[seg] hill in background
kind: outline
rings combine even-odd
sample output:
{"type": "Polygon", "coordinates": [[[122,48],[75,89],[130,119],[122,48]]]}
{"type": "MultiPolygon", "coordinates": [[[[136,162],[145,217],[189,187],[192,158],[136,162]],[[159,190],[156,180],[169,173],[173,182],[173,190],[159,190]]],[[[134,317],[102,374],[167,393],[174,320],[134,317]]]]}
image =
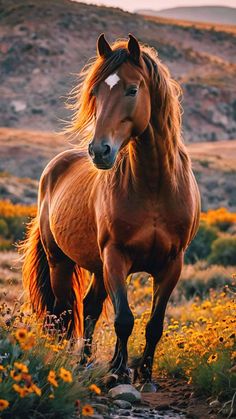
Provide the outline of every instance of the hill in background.
{"type": "MultiPolygon", "coordinates": [[[[29,204],[35,204],[37,199],[38,180],[47,162],[60,152],[71,147],[63,136],[45,132],[39,132],[13,129],[9,128],[0,128],[0,193],[1,199],[6,199],[10,200],[14,203],[29,204]]],[[[202,203],[202,209],[205,211],[210,208],[224,207],[236,212],[236,185],[235,181],[236,167],[236,141],[220,141],[216,143],[209,142],[201,143],[189,144],[188,149],[192,159],[194,172],[198,181],[201,193],[202,203]]]]}
{"type": "Polygon", "coordinates": [[[62,124],[60,120],[70,117],[64,106],[65,99],[76,81],[75,75],[95,52],[96,39],[101,32],[105,32],[110,42],[117,38],[124,37],[130,32],[137,36],[139,40],[156,48],[162,61],[168,65],[173,76],[179,80],[183,86],[184,130],[185,139],[190,142],[203,141],[214,141],[220,139],[232,139],[236,137],[236,87],[235,83],[236,69],[236,34],[215,28],[207,29],[160,21],[112,8],[101,7],[64,0],[17,0],[0,0],[0,83],[1,87],[0,110],[0,120],[2,126],[42,130],[60,130],[62,124]]]}
{"type": "Polygon", "coordinates": [[[236,25],[236,8],[221,6],[193,6],[189,7],[177,7],[159,10],[145,9],[137,10],[138,13],[145,15],[149,15],[158,16],[166,18],[172,18],[176,19],[193,21],[204,22],[210,22],[214,23],[223,24],[236,25]]]}

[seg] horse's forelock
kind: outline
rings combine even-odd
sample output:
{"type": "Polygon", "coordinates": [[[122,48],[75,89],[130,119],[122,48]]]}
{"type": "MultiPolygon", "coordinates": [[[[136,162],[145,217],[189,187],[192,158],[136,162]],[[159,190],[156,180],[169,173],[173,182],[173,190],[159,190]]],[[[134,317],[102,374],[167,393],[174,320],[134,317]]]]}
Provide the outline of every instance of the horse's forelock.
{"type": "Polygon", "coordinates": [[[91,84],[89,87],[92,89],[102,81],[104,80],[110,75],[118,69],[123,63],[127,61],[129,57],[128,50],[124,48],[120,48],[113,50],[113,52],[108,58],[104,59],[100,62],[100,64],[96,69],[96,63],[95,61],[94,71],[91,72],[91,84]]]}

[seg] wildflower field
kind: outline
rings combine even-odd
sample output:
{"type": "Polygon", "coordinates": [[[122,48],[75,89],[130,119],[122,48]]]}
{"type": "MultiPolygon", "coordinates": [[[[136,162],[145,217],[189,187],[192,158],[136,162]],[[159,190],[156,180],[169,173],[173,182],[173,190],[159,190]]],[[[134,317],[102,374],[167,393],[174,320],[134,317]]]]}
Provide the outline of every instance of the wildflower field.
{"type": "MultiPolygon", "coordinates": [[[[186,380],[196,393],[212,401],[217,400],[220,417],[233,417],[236,387],[236,282],[235,278],[236,270],[236,215],[223,209],[202,213],[199,233],[187,252],[186,263],[181,279],[173,295],[167,311],[163,336],[157,348],[154,366],[154,378],[158,383],[158,378],[169,377],[186,380]]],[[[112,357],[115,340],[112,315],[100,319],[95,333],[94,344],[94,366],[86,369],[79,364],[81,341],[73,345],[57,333],[46,333],[25,304],[15,298],[6,304],[7,294],[14,286],[19,296],[22,291],[19,272],[16,282],[6,279],[4,270],[0,271],[0,413],[1,418],[67,418],[92,416],[96,411],[96,404],[107,391],[103,384],[107,369],[107,362],[112,357]]],[[[140,355],[144,347],[145,337],[145,325],[150,314],[151,292],[152,287],[151,278],[143,274],[138,274],[128,278],[129,302],[135,316],[135,327],[129,342],[129,353],[131,359],[140,355]]],[[[0,237],[2,241],[7,240],[12,248],[13,237],[12,220],[21,227],[22,239],[26,222],[35,214],[35,207],[22,207],[0,202],[0,237]]],[[[5,250],[2,255],[5,266],[7,255],[17,257],[14,252],[5,250]]]]}

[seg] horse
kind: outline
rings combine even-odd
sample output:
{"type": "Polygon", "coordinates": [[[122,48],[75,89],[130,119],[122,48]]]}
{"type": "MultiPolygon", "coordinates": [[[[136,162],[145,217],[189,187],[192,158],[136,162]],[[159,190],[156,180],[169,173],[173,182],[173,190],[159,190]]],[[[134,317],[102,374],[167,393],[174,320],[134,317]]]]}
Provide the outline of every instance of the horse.
{"type": "Polygon", "coordinates": [[[135,379],[142,383],[152,383],[152,367],[156,346],[162,335],[165,312],[169,298],[180,277],[185,251],[196,233],[199,225],[200,203],[199,191],[191,167],[191,161],[182,139],[181,126],[180,85],[171,78],[169,71],[159,58],[156,50],[142,44],[130,33],[128,40],[118,40],[111,46],[102,33],[97,40],[97,56],[82,70],[80,82],[72,92],[73,117],[66,131],[75,138],[75,147],[59,154],[49,162],[40,179],[37,216],[31,223],[23,249],[23,284],[29,294],[32,307],[39,317],[51,313],[58,317],[64,313],[64,324],[70,336],[84,336],[84,360],[90,360],[93,331],[108,297],[114,307],[114,327],[117,338],[113,357],[109,364],[111,373],[116,376],[116,383],[131,383],[128,361],[127,344],[134,325],[134,317],[128,303],[126,278],[131,274],[144,271],[152,276],[153,288],[151,314],[146,326],[144,351],[135,368],[135,379]],[[89,273],[91,279],[87,291],[83,292],[89,273]]]}

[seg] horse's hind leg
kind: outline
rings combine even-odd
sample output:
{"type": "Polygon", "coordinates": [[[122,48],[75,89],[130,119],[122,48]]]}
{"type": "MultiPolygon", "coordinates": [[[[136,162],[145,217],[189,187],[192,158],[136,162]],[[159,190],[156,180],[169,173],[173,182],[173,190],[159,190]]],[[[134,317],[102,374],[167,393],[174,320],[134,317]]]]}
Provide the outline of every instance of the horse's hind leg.
{"type": "Polygon", "coordinates": [[[72,284],[72,279],[75,263],[62,253],[57,251],[56,258],[55,255],[48,258],[49,264],[50,274],[50,278],[52,290],[55,297],[54,305],[52,314],[56,316],[56,323],[60,332],[66,333],[66,337],[70,338],[72,334],[74,325],[73,312],[73,306],[74,300],[72,284]]]}
{"type": "Polygon", "coordinates": [[[52,307],[50,307],[50,313],[56,316],[54,323],[52,317],[47,317],[45,324],[46,326],[51,323],[54,328],[54,326],[62,332],[67,331],[67,337],[70,338],[74,327],[73,308],[75,298],[72,286],[72,280],[75,264],[70,258],[66,256],[56,243],[52,234],[49,223],[47,202],[45,201],[41,203],[41,211],[40,226],[41,238],[46,255],[49,267],[50,280],[51,290],[54,296],[54,302],[52,307]]]}
{"type": "MultiPolygon", "coordinates": [[[[183,260],[182,252],[176,259],[171,261],[169,265],[159,274],[157,278],[153,277],[153,298],[151,314],[146,327],[146,345],[142,356],[134,372],[134,382],[139,378],[140,382],[143,383],[151,382],[154,355],[156,346],[162,335],[163,331],[163,325],[165,312],[168,301],[173,290],[178,281],[181,272],[183,260]]],[[[147,391],[144,386],[143,391],[147,391]]]]}
{"type": "Polygon", "coordinates": [[[104,286],[103,275],[101,274],[94,274],[93,276],[87,292],[85,296],[83,301],[84,309],[84,338],[85,342],[84,349],[84,355],[82,361],[82,363],[86,362],[91,356],[92,348],[92,339],[95,326],[101,313],[103,308],[103,304],[107,296],[107,293],[104,286]]]}

